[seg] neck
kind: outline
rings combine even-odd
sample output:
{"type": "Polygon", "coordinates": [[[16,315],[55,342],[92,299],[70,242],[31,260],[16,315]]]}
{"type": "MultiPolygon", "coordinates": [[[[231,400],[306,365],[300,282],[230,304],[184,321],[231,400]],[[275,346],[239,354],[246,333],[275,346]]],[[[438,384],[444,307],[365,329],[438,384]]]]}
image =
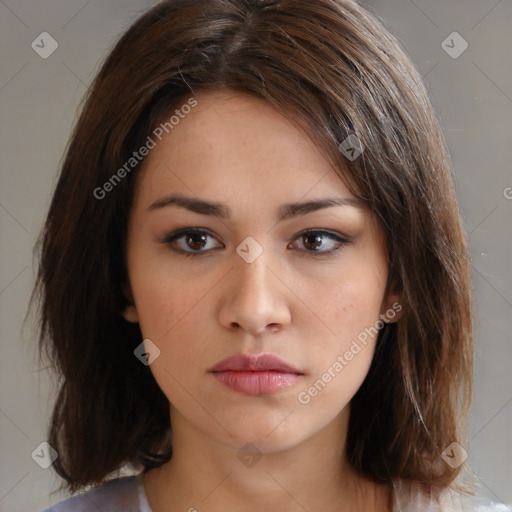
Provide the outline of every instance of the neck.
{"type": "Polygon", "coordinates": [[[277,451],[250,453],[214,442],[177,416],[173,418],[173,457],[168,463],[147,473],[145,479],[145,488],[150,506],[154,512],[174,510],[214,512],[277,510],[284,512],[295,512],[307,510],[317,510],[339,512],[362,510],[366,512],[386,512],[390,510],[390,489],[375,484],[356,474],[345,460],[345,436],[339,436],[340,431],[346,434],[348,409],[320,432],[313,435],[299,445],[277,451]]]}

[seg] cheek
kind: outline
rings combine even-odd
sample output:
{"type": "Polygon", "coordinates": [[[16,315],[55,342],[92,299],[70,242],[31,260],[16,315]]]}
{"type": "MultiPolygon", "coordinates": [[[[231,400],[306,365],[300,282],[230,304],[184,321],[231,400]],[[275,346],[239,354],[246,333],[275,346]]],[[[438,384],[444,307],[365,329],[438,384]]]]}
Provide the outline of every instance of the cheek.
{"type": "Polygon", "coordinates": [[[380,315],[385,285],[385,281],[381,275],[377,280],[374,273],[369,268],[366,270],[353,267],[350,272],[345,272],[334,279],[325,280],[320,286],[318,282],[311,283],[309,293],[311,308],[314,314],[309,321],[310,329],[317,329],[323,333],[325,348],[330,347],[342,351],[348,344],[367,328],[374,326],[380,315]]]}
{"type": "Polygon", "coordinates": [[[174,332],[180,330],[181,324],[191,316],[197,315],[197,307],[204,307],[204,296],[209,284],[203,279],[195,279],[175,263],[171,268],[169,264],[172,258],[158,257],[144,257],[147,255],[139,254],[135,262],[138,264],[132,266],[131,281],[132,290],[143,336],[163,340],[173,336],[174,332]]]}
{"type": "Polygon", "coordinates": [[[139,318],[139,322],[143,337],[151,340],[160,350],[159,357],[155,359],[150,368],[153,375],[159,386],[171,402],[186,406],[189,397],[182,384],[188,382],[191,374],[198,375],[207,370],[205,365],[208,360],[204,353],[208,345],[205,332],[206,321],[201,322],[205,317],[201,299],[202,294],[192,288],[181,286],[181,280],[176,288],[176,277],[172,278],[160,276],[157,280],[150,278],[150,274],[146,273],[145,278],[138,289],[138,293],[135,297],[139,318]]]}
{"type": "Polygon", "coordinates": [[[371,364],[380,326],[379,319],[387,274],[373,260],[367,264],[362,259],[356,264],[346,266],[344,270],[336,274],[336,279],[323,279],[321,283],[316,282],[309,287],[311,302],[314,306],[314,314],[303,318],[302,328],[306,333],[306,339],[315,340],[315,350],[311,354],[311,376],[307,383],[307,388],[301,389],[302,395],[298,397],[298,402],[304,405],[310,404],[320,415],[322,406],[334,410],[341,410],[351,399],[364,380],[371,364]]]}
{"type": "Polygon", "coordinates": [[[297,401],[308,413],[319,418],[329,416],[344,409],[362,384],[369,370],[373,357],[380,325],[379,320],[381,297],[379,290],[375,290],[375,285],[368,287],[368,283],[363,280],[356,284],[352,283],[337,288],[316,301],[317,309],[322,315],[322,319],[329,329],[321,328],[314,337],[314,333],[318,326],[318,321],[313,321],[309,328],[308,338],[315,340],[315,350],[310,350],[310,375],[305,384],[298,392],[297,401]]]}
{"type": "Polygon", "coordinates": [[[204,277],[191,278],[190,273],[183,272],[176,268],[170,269],[154,260],[150,263],[133,268],[132,281],[133,294],[137,309],[141,331],[144,338],[150,339],[160,350],[160,355],[151,366],[152,372],[162,388],[171,396],[180,392],[177,382],[185,382],[192,371],[206,371],[206,365],[211,359],[208,354],[212,336],[208,331],[211,327],[213,318],[208,293],[217,281],[204,277]]]}

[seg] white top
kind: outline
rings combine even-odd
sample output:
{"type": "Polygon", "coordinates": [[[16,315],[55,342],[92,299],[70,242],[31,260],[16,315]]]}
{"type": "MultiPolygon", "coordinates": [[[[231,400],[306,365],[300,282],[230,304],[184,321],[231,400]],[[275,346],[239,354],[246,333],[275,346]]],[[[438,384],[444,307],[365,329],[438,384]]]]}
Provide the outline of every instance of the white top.
{"type": "MultiPolygon", "coordinates": [[[[90,512],[91,510],[108,511],[139,512],[153,512],[148,503],[143,484],[142,473],[113,479],[98,487],[67,498],[41,511],[42,512],[90,512]]],[[[393,512],[512,512],[512,507],[481,497],[463,497],[454,491],[448,489],[441,493],[438,504],[432,497],[423,497],[415,491],[412,484],[400,481],[394,484],[393,495],[393,512]]]]}

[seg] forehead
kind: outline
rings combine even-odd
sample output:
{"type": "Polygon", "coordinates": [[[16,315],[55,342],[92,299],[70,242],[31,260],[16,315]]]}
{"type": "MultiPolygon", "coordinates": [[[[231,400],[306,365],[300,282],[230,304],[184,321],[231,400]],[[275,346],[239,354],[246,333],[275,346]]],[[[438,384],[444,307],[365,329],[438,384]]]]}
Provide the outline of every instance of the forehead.
{"type": "Polygon", "coordinates": [[[309,194],[351,195],[338,174],[306,133],[266,102],[250,95],[229,90],[216,92],[201,93],[195,96],[197,105],[185,114],[175,116],[172,128],[168,125],[160,140],[155,138],[156,145],[149,153],[139,174],[140,187],[143,194],[152,196],[162,192],[163,188],[180,190],[202,196],[236,197],[259,194],[269,198],[286,192],[287,196],[297,199],[309,194]]]}

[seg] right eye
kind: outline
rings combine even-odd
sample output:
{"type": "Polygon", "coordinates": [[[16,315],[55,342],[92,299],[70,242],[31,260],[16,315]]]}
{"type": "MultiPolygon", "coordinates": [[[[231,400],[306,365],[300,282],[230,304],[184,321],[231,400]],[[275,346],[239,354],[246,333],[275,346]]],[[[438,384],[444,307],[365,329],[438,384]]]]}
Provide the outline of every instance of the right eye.
{"type": "MultiPolygon", "coordinates": [[[[175,252],[186,254],[187,257],[194,257],[210,250],[215,247],[210,243],[208,242],[208,238],[215,238],[209,232],[201,228],[184,228],[170,234],[163,239],[162,243],[169,245],[175,252]]],[[[222,247],[222,243],[217,245],[222,247]]]]}

